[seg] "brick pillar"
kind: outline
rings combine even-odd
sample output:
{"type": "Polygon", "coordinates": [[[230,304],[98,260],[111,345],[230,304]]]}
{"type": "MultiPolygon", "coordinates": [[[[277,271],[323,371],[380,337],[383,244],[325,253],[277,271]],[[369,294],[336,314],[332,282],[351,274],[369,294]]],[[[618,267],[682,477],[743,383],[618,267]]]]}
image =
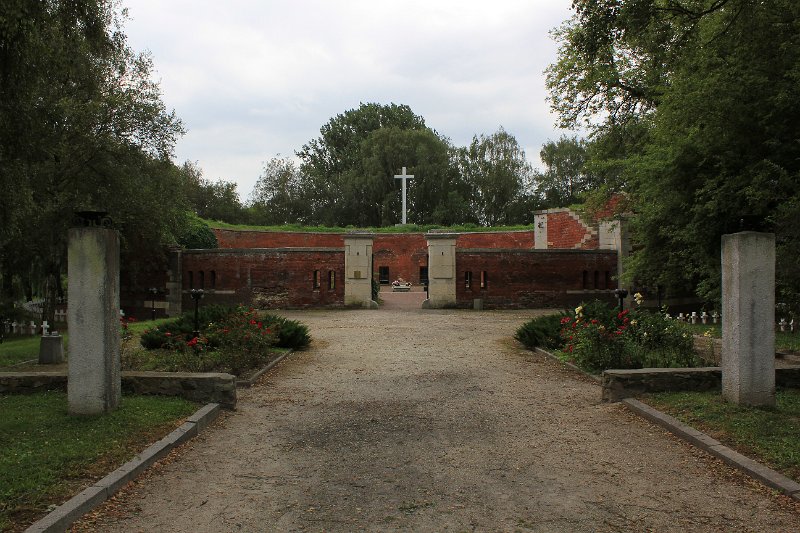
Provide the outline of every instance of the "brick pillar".
{"type": "Polygon", "coordinates": [[[722,235],[722,320],[723,342],[721,362],[723,396],[727,400],[738,404],[755,405],[775,405],[775,336],[774,329],[775,295],[775,234],[751,232],[722,235]]]}
{"type": "Polygon", "coordinates": [[[102,414],[118,407],[121,395],[120,358],[120,321],[119,235],[116,230],[99,227],[82,227],[69,229],[68,260],[68,285],[69,295],[68,318],[69,341],[68,376],[68,409],[71,414],[86,415],[102,414]]]}
{"type": "Polygon", "coordinates": [[[344,302],[346,306],[352,306],[368,308],[378,308],[377,303],[372,300],[372,287],[373,267],[372,262],[373,234],[348,234],[344,237],[345,255],[345,289],[344,302]]]}
{"type": "Polygon", "coordinates": [[[454,307],[456,303],[456,256],[455,252],[457,235],[444,233],[440,234],[429,232],[426,236],[428,245],[428,275],[429,279],[428,292],[428,298],[423,304],[423,308],[437,308],[454,307]]]}

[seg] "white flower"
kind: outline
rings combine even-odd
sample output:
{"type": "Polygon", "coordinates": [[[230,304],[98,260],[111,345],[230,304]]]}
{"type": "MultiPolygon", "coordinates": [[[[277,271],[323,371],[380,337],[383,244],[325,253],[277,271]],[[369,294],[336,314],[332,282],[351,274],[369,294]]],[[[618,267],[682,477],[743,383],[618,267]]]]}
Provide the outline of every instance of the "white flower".
{"type": "Polygon", "coordinates": [[[644,299],[643,295],[639,292],[638,292],[634,294],[634,299],[637,305],[641,305],[643,303],[644,299]]]}

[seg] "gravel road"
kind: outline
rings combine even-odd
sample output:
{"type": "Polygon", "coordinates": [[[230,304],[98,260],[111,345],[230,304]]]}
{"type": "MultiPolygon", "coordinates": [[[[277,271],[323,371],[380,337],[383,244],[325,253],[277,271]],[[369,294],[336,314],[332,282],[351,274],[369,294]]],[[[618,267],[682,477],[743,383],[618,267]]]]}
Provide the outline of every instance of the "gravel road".
{"type": "Polygon", "coordinates": [[[285,360],[250,390],[241,391],[239,407],[101,510],[76,530],[191,532],[244,531],[681,531],[800,531],[800,512],[795,502],[772,492],[633,415],[619,404],[601,404],[599,386],[547,359],[524,350],[511,339],[519,324],[540,312],[423,311],[416,308],[419,294],[387,295],[387,305],[378,310],[287,312],[287,316],[308,323],[314,338],[312,347],[285,360]]]}

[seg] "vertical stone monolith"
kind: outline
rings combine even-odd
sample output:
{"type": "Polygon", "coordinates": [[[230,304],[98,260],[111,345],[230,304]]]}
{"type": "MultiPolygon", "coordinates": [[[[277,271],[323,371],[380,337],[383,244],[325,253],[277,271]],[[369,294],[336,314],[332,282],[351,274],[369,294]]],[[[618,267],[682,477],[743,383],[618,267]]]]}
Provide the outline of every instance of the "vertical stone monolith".
{"type": "Polygon", "coordinates": [[[78,415],[93,415],[109,412],[119,405],[121,395],[120,354],[119,236],[116,230],[99,227],[70,228],[68,254],[68,292],[69,296],[68,315],[69,343],[68,374],[68,404],[70,413],[78,415]]]}
{"type": "Polygon", "coordinates": [[[366,308],[378,308],[377,302],[372,300],[372,261],[373,235],[368,233],[360,234],[355,233],[344,236],[345,254],[345,287],[344,302],[346,306],[354,306],[366,308]]]}
{"type": "Polygon", "coordinates": [[[775,345],[774,322],[775,298],[775,234],[752,232],[742,232],[722,236],[722,320],[723,342],[721,361],[723,398],[738,404],[761,406],[775,405],[775,345]]]}
{"type": "Polygon", "coordinates": [[[423,308],[438,308],[455,307],[457,302],[456,293],[456,256],[455,252],[457,235],[444,233],[428,233],[426,237],[428,246],[428,275],[429,279],[428,292],[428,299],[423,302],[423,308]]]}

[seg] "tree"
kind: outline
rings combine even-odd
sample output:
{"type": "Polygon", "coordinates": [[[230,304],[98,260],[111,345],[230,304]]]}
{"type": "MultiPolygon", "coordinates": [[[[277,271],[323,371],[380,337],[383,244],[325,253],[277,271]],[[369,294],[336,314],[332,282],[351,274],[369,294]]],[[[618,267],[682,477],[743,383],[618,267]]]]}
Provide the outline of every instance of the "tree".
{"type": "Polygon", "coordinates": [[[571,124],[579,118],[601,120],[603,132],[635,132],[627,149],[617,149],[616,165],[621,183],[630,191],[636,211],[633,221],[635,250],[629,270],[640,282],[664,285],[675,292],[691,290],[710,300],[718,300],[720,235],[746,227],[775,230],[778,243],[778,281],[780,294],[797,299],[796,276],[790,274],[799,235],[787,222],[796,216],[800,189],[800,146],[797,141],[800,102],[794,97],[800,78],[800,5],[793,1],[711,0],[676,1],[632,0],[599,3],[582,0],[576,2],[577,13],[561,33],[560,61],[550,69],[551,98],[564,123],[571,124]]]}
{"type": "Polygon", "coordinates": [[[304,185],[308,184],[308,179],[300,170],[291,159],[287,158],[274,157],[267,163],[252,192],[249,203],[253,218],[256,223],[266,225],[275,225],[305,223],[313,218],[309,203],[305,201],[304,185]]]}
{"type": "Polygon", "coordinates": [[[222,221],[233,224],[244,223],[247,216],[238,194],[236,183],[224,180],[212,181],[203,177],[202,171],[197,164],[186,161],[181,169],[184,179],[185,193],[191,208],[197,216],[205,219],[222,221]]]}
{"type": "Polygon", "coordinates": [[[580,194],[588,191],[595,185],[586,171],[587,144],[584,140],[573,137],[562,136],[558,141],[549,141],[544,144],[540,152],[540,157],[546,168],[543,173],[537,173],[534,178],[537,194],[542,202],[542,208],[566,206],[577,201],[580,194]]]}
{"type": "Polygon", "coordinates": [[[152,63],[148,56],[134,53],[127,45],[121,27],[124,12],[117,12],[111,3],[91,0],[38,2],[11,0],[0,8],[0,186],[13,192],[13,203],[3,204],[3,216],[9,225],[0,230],[0,252],[4,282],[13,275],[30,278],[34,274],[43,279],[45,298],[45,318],[52,321],[54,304],[66,258],[66,233],[76,209],[101,209],[109,212],[123,226],[122,243],[128,253],[142,246],[152,251],[165,239],[170,240],[183,219],[185,210],[174,165],[169,160],[176,138],[183,130],[179,120],[163,106],[157,85],[150,78],[152,63]],[[30,260],[21,264],[20,256],[30,260]]]}
{"type": "Polygon", "coordinates": [[[515,138],[500,127],[498,131],[488,136],[484,135],[474,136],[470,145],[459,150],[458,163],[460,174],[472,192],[469,198],[477,219],[480,224],[489,226],[522,222],[519,217],[525,216],[514,207],[525,202],[531,192],[531,168],[522,149],[515,138]]]}

